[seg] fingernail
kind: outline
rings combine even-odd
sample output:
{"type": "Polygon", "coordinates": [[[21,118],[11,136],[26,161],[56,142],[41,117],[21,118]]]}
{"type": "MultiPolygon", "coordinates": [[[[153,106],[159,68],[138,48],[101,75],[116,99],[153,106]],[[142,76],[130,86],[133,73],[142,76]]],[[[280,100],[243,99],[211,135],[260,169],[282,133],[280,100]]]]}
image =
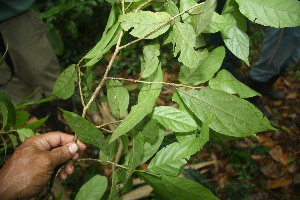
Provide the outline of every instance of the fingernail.
{"type": "Polygon", "coordinates": [[[78,147],[76,143],[73,143],[69,145],[68,148],[71,153],[74,154],[78,151],[78,147]]]}

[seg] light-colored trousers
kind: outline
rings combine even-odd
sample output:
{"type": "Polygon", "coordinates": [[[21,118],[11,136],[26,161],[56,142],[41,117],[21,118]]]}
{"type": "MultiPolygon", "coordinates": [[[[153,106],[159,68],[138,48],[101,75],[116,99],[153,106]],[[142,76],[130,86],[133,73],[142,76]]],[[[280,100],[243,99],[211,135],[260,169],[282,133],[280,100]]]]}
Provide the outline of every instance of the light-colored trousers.
{"type": "Polygon", "coordinates": [[[11,72],[6,61],[0,69],[0,90],[10,97],[14,104],[16,103],[38,88],[40,88],[32,100],[36,100],[44,97],[51,96],[52,88],[61,71],[57,58],[48,40],[45,26],[42,21],[37,15],[36,13],[31,10],[20,15],[0,23],[0,31],[6,45],[8,45],[8,49],[13,65],[15,72],[14,76],[9,80],[11,72]]]}

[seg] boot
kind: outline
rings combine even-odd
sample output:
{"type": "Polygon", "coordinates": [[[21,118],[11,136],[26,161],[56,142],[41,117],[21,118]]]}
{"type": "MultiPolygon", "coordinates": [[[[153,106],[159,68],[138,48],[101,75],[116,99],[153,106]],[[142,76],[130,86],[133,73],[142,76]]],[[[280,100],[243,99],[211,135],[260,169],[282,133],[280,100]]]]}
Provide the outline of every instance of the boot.
{"type": "Polygon", "coordinates": [[[275,82],[276,81],[278,77],[273,78],[270,80],[266,82],[262,82],[256,81],[252,79],[249,77],[248,83],[246,83],[249,87],[262,94],[263,95],[275,100],[280,100],[284,99],[286,95],[282,91],[278,90],[277,90],[272,87],[275,82]]]}

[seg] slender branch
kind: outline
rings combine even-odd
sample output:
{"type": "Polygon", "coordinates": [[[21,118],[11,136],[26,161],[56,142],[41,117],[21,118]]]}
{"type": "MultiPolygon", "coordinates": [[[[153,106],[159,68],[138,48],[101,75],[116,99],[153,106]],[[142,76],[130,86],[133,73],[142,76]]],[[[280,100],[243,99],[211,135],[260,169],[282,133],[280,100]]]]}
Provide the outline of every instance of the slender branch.
{"type": "Polygon", "coordinates": [[[131,1],[127,7],[126,6],[125,11],[130,7],[134,0],[131,0],[131,1]]]}
{"type": "Polygon", "coordinates": [[[96,88],[86,106],[84,106],[82,115],[83,119],[86,115],[88,109],[94,100],[96,96],[104,84],[106,80],[106,78],[110,70],[115,59],[115,58],[119,52],[120,48],[121,39],[122,39],[124,33],[125,32],[121,31],[119,36],[115,50],[112,56],[104,74],[103,78],[96,88]]]}
{"type": "Polygon", "coordinates": [[[137,9],[134,11],[136,12],[140,10],[141,8],[142,10],[142,6],[143,7],[149,3],[153,1],[154,0],[147,0],[147,1],[139,5],[137,9]]]}
{"type": "Polygon", "coordinates": [[[121,5],[122,3],[122,13],[125,14],[125,7],[124,0],[122,0],[121,5]]]}
{"type": "Polygon", "coordinates": [[[202,88],[201,86],[197,87],[199,86],[191,86],[183,84],[168,83],[166,82],[151,82],[138,80],[132,79],[119,78],[111,77],[106,77],[106,79],[117,80],[124,81],[128,81],[138,83],[153,84],[161,84],[168,85],[172,86],[176,88],[181,87],[192,88],[196,89],[198,88],[202,88]]]}
{"type": "Polygon", "coordinates": [[[120,47],[119,46],[119,50],[125,48],[130,45],[144,39],[162,27],[171,21],[172,21],[176,18],[186,13],[190,10],[195,8],[196,7],[201,5],[206,2],[202,2],[202,3],[197,4],[176,15],[168,19],[152,30],[144,36],[128,43],[120,47]]]}
{"type": "Polygon", "coordinates": [[[88,161],[92,161],[97,162],[102,164],[104,163],[108,163],[120,168],[124,169],[128,169],[128,168],[122,165],[120,165],[116,163],[109,161],[102,160],[98,159],[88,158],[81,158],[83,159],[78,159],[77,162],[88,161]]]}
{"type": "Polygon", "coordinates": [[[117,120],[119,121],[110,122],[105,124],[99,125],[101,126],[96,126],[97,128],[101,128],[108,125],[113,124],[121,123],[123,120],[117,120]]]}
{"type": "Polygon", "coordinates": [[[79,65],[76,65],[78,74],[78,84],[79,90],[81,101],[83,107],[85,107],[85,103],[84,102],[82,90],[81,83],[81,77],[80,72],[81,74],[80,67],[79,65]]]}

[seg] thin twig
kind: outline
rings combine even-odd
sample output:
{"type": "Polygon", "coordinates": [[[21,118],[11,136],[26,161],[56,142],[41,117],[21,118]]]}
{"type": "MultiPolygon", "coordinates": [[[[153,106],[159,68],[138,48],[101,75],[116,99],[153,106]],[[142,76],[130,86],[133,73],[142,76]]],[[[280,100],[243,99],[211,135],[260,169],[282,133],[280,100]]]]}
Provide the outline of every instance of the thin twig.
{"type": "Polygon", "coordinates": [[[121,123],[123,120],[117,120],[119,121],[110,122],[105,124],[99,125],[101,126],[96,126],[97,128],[101,128],[108,125],[113,124],[121,123]]]}
{"type": "Polygon", "coordinates": [[[131,0],[131,1],[127,7],[126,6],[125,11],[129,8],[134,1],[135,0],[131,0]]]}
{"type": "Polygon", "coordinates": [[[153,1],[154,0],[147,0],[147,1],[139,5],[137,9],[134,11],[137,12],[138,11],[143,7],[149,3],[153,1]]]}
{"type": "Polygon", "coordinates": [[[117,55],[120,49],[119,47],[124,33],[125,32],[121,31],[119,36],[117,44],[114,52],[112,56],[104,74],[103,78],[93,93],[90,99],[86,105],[83,109],[82,117],[84,118],[86,115],[88,109],[94,100],[96,96],[104,84],[107,76],[117,55]]]}
{"type": "Polygon", "coordinates": [[[205,3],[206,2],[202,2],[202,3],[197,4],[176,15],[168,19],[152,30],[144,36],[128,43],[120,47],[119,46],[119,50],[125,48],[130,45],[144,39],[162,27],[171,21],[172,21],[176,18],[186,13],[190,10],[205,3]]]}
{"type": "Polygon", "coordinates": [[[101,129],[109,133],[113,133],[114,132],[107,129],[102,127],[97,127],[96,125],[96,127],[101,129]]]}
{"type": "Polygon", "coordinates": [[[76,65],[78,73],[78,84],[79,90],[81,101],[83,107],[85,107],[85,103],[84,102],[82,90],[81,83],[81,77],[80,73],[81,75],[80,66],[78,65],[76,65]]]}
{"type": "Polygon", "coordinates": [[[122,13],[125,14],[125,9],[124,0],[122,0],[121,5],[122,3],[122,13]]]}
{"type": "Polygon", "coordinates": [[[151,82],[138,80],[132,79],[119,78],[113,77],[106,77],[106,79],[117,80],[124,81],[128,81],[138,83],[153,84],[161,84],[168,85],[172,86],[176,88],[181,87],[192,88],[196,89],[199,88],[203,88],[200,86],[193,86],[182,84],[171,83],[163,82],[151,82]]]}

